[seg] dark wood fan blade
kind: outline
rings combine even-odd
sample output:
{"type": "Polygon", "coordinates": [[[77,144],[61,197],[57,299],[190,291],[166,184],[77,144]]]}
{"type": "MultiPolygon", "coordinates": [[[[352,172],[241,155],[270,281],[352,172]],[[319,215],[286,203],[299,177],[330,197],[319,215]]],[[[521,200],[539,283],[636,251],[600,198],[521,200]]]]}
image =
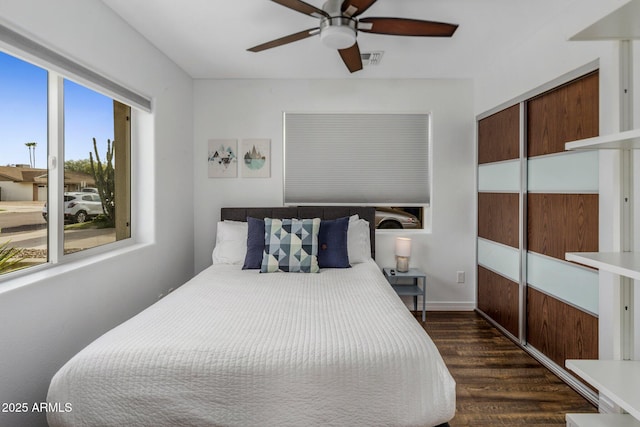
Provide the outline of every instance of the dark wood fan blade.
{"type": "Polygon", "coordinates": [[[361,70],[363,67],[359,47],[357,41],[354,45],[348,48],[338,50],[341,57],[347,67],[351,73],[361,70]]]}
{"type": "Polygon", "coordinates": [[[259,52],[268,49],[276,47],[297,41],[310,37],[319,33],[319,28],[310,28],[312,29],[305,30],[298,33],[293,34],[274,40],[253,47],[246,50],[253,52],[259,52]]]}
{"type": "Polygon", "coordinates": [[[399,18],[363,18],[359,20],[358,27],[359,31],[382,34],[406,36],[452,37],[459,25],[439,22],[399,18]]]}
{"type": "Polygon", "coordinates": [[[292,9],[304,14],[319,18],[323,17],[323,16],[328,18],[330,17],[325,11],[314,6],[304,2],[300,0],[271,0],[277,3],[288,8],[292,9]]]}
{"type": "Polygon", "coordinates": [[[378,0],[345,0],[342,6],[342,10],[343,14],[353,17],[357,16],[363,13],[374,4],[378,0]]]}

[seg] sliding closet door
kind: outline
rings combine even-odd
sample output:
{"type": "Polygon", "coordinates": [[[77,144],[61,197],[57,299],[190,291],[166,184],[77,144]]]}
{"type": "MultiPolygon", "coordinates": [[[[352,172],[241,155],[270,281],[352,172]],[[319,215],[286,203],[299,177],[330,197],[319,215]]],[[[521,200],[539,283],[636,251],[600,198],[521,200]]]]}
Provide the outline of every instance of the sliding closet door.
{"type": "Polygon", "coordinates": [[[527,231],[527,243],[526,342],[562,368],[566,359],[598,358],[598,276],[596,271],[564,260],[565,252],[598,251],[598,155],[597,151],[573,153],[564,151],[564,142],[598,135],[598,73],[595,72],[531,99],[526,104],[526,138],[528,162],[526,223],[527,231]]]}
{"type": "Polygon", "coordinates": [[[598,75],[597,71],[548,90],[524,97],[509,107],[482,117],[478,120],[478,237],[477,241],[478,279],[477,297],[478,310],[545,364],[571,381],[564,373],[565,359],[598,358],[598,271],[565,260],[565,253],[598,251],[598,152],[565,152],[565,142],[599,135],[598,75]]]}
{"type": "Polygon", "coordinates": [[[478,263],[478,309],[488,316],[516,338],[519,334],[520,268],[520,200],[521,178],[520,155],[520,105],[516,105],[478,121],[478,239],[477,243],[478,263]]]}

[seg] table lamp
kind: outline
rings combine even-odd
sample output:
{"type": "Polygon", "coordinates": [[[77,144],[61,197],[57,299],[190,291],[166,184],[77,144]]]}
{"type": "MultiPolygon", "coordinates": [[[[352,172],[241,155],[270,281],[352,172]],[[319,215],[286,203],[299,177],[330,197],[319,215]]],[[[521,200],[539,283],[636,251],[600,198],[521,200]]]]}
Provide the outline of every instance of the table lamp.
{"type": "Polygon", "coordinates": [[[395,252],[397,264],[396,269],[399,272],[407,272],[409,269],[409,261],[411,250],[411,239],[409,238],[397,237],[395,245],[395,252]]]}

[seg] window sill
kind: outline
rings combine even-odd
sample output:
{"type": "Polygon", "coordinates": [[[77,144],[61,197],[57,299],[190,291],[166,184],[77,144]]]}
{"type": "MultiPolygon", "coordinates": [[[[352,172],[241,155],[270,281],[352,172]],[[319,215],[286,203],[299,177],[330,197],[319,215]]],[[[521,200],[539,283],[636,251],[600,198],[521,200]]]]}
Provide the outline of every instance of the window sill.
{"type": "Polygon", "coordinates": [[[9,273],[0,279],[0,296],[4,293],[12,291],[20,288],[26,286],[80,269],[112,258],[121,256],[145,249],[153,245],[153,243],[116,242],[111,244],[109,248],[95,248],[89,253],[86,252],[73,254],[66,256],[64,260],[56,264],[46,263],[13,273],[9,273]],[[112,247],[116,245],[119,247],[112,247]]]}

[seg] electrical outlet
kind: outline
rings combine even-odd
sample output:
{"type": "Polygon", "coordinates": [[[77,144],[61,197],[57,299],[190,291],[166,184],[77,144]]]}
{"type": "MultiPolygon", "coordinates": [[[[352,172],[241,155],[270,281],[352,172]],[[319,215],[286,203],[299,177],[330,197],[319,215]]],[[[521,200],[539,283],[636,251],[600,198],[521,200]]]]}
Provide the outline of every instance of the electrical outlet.
{"type": "Polygon", "coordinates": [[[465,272],[463,271],[457,271],[457,283],[465,283],[465,272]]]}

